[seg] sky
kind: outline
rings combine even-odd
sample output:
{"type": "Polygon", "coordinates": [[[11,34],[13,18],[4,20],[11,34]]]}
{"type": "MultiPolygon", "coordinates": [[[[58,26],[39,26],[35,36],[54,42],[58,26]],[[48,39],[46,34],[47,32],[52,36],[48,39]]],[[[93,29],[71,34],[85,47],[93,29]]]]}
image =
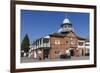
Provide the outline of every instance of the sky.
{"type": "Polygon", "coordinates": [[[60,12],[56,11],[58,12],[52,11],[44,11],[28,10],[21,10],[21,41],[22,41],[25,35],[28,34],[30,41],[31,44],[32,42],[33,41],[38,38],[46,36],[51,33],[55,32],[59,32],[58,31],[60,27],[63,22],[63,20],[67,17],[70,21],[71,22],[75,32],[78,36],[87,38],[88,36],[89,38],[89,13],[84,13],[80,12],[82,13],[76,12],[60,12]]]}

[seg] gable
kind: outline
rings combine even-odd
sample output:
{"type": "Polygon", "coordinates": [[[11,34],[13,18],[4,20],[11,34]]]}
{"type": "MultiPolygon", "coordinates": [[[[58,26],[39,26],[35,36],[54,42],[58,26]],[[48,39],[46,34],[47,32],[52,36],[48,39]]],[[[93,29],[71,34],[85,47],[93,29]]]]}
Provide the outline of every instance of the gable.
{"type": "Polygon", "coordinates": [[[70,32],[65,36],[72,37],[77,37],[75,33],[74,32],[70,32]]]}

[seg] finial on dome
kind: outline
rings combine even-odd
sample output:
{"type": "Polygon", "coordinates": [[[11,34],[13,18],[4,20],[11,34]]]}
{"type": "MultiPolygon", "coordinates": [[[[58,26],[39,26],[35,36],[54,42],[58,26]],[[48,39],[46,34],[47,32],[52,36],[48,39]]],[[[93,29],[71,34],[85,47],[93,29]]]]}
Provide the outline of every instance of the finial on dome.
{"type": "Polygon", "coordinates": [[[67,12],[65,15],[65,18],[68,18],[67,12]]]}
{"type": "Polygon", "coordinates": [[[69,19],[68,18],[67,12],[65,15],[65,19],[63,20],[63,24],[68,23],[70,24],[71,23],[69,19]]]}

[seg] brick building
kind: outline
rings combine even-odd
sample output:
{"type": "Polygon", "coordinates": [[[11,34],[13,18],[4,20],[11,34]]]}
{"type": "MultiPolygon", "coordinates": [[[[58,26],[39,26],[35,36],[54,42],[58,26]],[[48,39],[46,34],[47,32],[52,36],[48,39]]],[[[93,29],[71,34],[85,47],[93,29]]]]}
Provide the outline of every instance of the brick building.
{"type": "Polygon", "coordinates": [[[74,31],[71,23],[69,19],[67,18],[66,17],[61,25],[60,30],[59,28],[58,32],[54,33],[52,33],[46,36],[47,37],[42,37],[38,39],[36,39],[33,43],[29,53],[29,57],[34,58],[42,59],[43,60],[47,58],[49,59],[53,59],[60,58],[61,55],[64,54],[70,54],[72,56],[78,56],[76,57],[81,56],[89,55],[89,40],[86,39],[81,37],[77,36],[74,31]]]}

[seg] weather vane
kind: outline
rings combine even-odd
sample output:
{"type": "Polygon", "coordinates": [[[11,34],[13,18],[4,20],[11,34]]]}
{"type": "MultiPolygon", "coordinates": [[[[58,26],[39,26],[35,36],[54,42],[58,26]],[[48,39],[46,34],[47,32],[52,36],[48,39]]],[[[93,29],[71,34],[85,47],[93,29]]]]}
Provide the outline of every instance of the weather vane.
{"type": "Polygon", "coordinates": [[[65,13],[65,18],[68,18],[68,13],[65,13]]]}

